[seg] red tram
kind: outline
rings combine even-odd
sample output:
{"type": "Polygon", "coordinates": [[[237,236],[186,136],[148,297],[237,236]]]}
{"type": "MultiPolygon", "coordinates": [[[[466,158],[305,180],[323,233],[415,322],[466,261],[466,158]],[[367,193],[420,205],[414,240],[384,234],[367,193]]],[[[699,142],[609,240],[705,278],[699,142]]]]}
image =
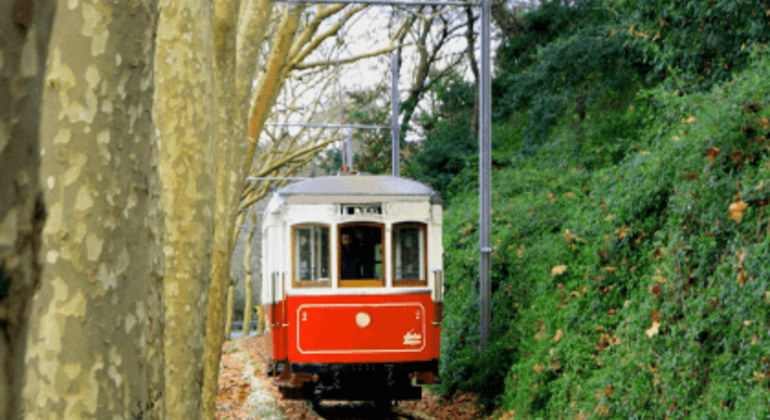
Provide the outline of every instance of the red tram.
{"type": "Polygon", "coordinates": [[[262,265],[263,273],[262,301],[270,347],[267,371],[276,376],[274,383],[280,386],[285,398],[310,400],[316,404],[322,400],[367,400],[389,406],[393,400],[421,399],[421,384],[431,384],[437,381],[443,295],[442,202],[434,190],[418,182],[399,177],[343,174],[338,176],[313,178],[284,187],[276,192],[267,206],[263,223],[262,265]]]}

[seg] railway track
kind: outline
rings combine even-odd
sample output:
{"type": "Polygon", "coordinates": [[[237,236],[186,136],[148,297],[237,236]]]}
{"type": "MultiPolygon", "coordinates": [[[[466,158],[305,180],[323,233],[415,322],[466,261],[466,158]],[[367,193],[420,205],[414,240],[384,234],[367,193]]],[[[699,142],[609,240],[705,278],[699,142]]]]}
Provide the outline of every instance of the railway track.
{"type": "Polygon", "coordinates": [[[378,410],[370,404],[361,402],[344,402],[340,403],[333,403],[323,404],[321,409],[317,411],[313,410],[309,403],[307,406],[308,412],[318,420],[372,420],[376,419],[381,420],[439,420],[434,417],[428,415],[405,407],[395,406],[390,411],[378,410]]]}

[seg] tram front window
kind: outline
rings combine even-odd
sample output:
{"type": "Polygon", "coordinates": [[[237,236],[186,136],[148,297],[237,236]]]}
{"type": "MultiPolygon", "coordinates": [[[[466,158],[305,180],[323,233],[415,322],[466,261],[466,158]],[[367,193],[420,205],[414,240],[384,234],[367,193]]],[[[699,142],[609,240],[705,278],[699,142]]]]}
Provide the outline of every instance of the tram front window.
{"type": "Polygon", "coordinates": [[[427,256],[425,243],[426,231],[426,225],[417,223],[403,223],[394,225],[392,230],[393,236],[392,240],[393,246],[393,262],[392,264],[394,272],[394,286],[427,286],[426,259],[427,256]]]}
{"type": "Polygon", "coordinates": [[[295,227],[294,231],[295,277],[295,283],[314,282],[319,282],[321,283],[329,281],[329,261],[330,257],[329,248],[329,228],[325,226],[312,225],[308,226],[295,227]]]}
{"type": "Polygon", "coordinates": [[[342,286],[375,286],[384,284],[383,265],[383,229],[381,225],[349,225],[340,227],[340,279],[344,281],[362,281],[347,283],[342,286]]]}

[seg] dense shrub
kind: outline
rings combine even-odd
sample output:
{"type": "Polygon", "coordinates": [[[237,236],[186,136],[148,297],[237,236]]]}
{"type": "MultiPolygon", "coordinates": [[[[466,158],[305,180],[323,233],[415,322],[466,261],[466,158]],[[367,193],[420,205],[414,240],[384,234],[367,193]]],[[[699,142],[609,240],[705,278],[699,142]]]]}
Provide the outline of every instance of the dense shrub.
{"type": "MultiPolygon", "coordinates": [[[[570,120],[561,118],[545,143],[531,158],[511,157],[511,167],[494,172],[493,325],[489,352],[478,357],[476,190],[460,190],[445,214],[445,239],[447,294],[442,370],[444,393],[459,389],[480,392],[484,402],[517,412],[517,418],[615,418],[619,419],[704,418],[767,418],[770,413],[770,239],[767,204],[770,199],[770,59],[757,57],[753,66],[743,74],[704,93],[684,95],[664,87],[641,91],[612,109],[595,103],[578,131],[570,120]]],[[[473,170],[467,170],[458,177],[472,180],[473,170]]]]}

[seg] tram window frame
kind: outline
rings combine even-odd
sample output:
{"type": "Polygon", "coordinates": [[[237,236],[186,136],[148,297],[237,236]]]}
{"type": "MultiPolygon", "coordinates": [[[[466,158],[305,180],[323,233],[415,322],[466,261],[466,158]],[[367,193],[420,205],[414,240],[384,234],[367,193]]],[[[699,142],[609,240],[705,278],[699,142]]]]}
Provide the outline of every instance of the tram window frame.
{"type": "MultiPolygon", "coordinates": [[[[387,266],[385,258],[386,233],[385,224],[373,222],[352,222],[337,224],[337,270],[338,286],[341,288],[381,287],[385,287],[387,275],[387,266]],[[343,279],[343,229],[351,227],[367,227],[380,229],[379,260],[375,259],[373,263],[379,262],[382,267],[380,278],[348,279],[343,279]]],[[[372,271],[375,271],[373,266],[372,271]]]]}
{"type": "Polygon", "coordinates": [[[427,224],[418,222],[401,222],[399,223],[393,223],[391,227],[391,265],[393,273],[393,287],[424,287],[428,285],[428,239],[427,224]],[[418,251],[421,258],[420,270],[422,279],[397,279],[397,266],[396,260],[397,250],[396,231],[401,227],[418,227],[422,238],[418,237],[418,247],[422,244],[422,249],[418,251]],[[422,239],[421,244],[419,239],[422,239]]]}
{"type": "MultiPolygon", "coordinates": [[[[331,225],[322,223],[305,223],[292,226],[291,235],[292,287],[310,288],[314,287],[321,288],[330,288],[332,284],[332,248],[331,225]],[[315,280],[299,280],[299,268],[297,234],[300,229],[315,228],[326,228],[327,243],[326,241],[327,267],[328,277],[315,280]]],[[[314,249],[315,244],[311,243],[311,250],[314,249]]]]}

